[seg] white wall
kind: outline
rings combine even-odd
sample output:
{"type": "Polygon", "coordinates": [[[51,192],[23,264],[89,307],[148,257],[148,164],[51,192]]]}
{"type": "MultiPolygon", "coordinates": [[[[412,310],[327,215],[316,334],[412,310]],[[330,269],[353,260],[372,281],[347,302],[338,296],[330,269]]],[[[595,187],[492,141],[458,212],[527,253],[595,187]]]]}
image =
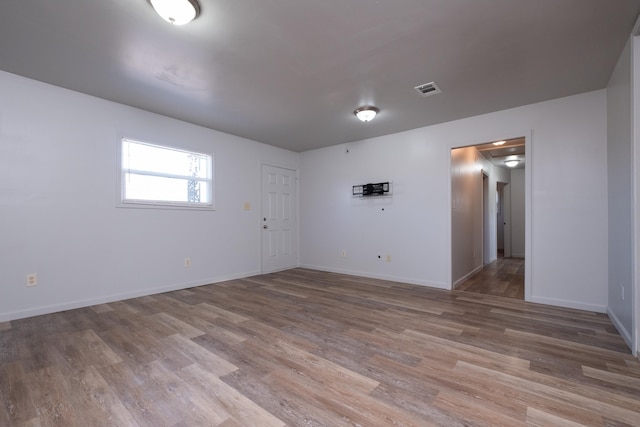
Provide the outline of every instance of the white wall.
{"type": "Polygon", "coordinates": [[[608,230],[608,314],[629,344],[631,344],[632,312],[632,210],[631,119],[631,50],[628,42],[613,72],[607,87],[607,164],[609,225],[608,230]]]}
{"type": "Polygon", "coordinates": [[[497,259],[498,237],[496,218],[496,185],[499,178],[509,181],[510,171],[495,167],[474,146],[451,149],[451,249],[452,280],[454,288],[483,267],[484,263],[489,263],[497,259]],[[488,209],[486,221],[487,228],[486,233],[488,238],[485,243],[483,192],[483,173],[488,176],[488,192],[487,197],[488,209]]]}
{"type": "Polygon", "coordinates": [[[378,138],[301,153],[299,166],[297,154],[9,74],[0,71],[0,254],[0,321],[63,309],[256,274],[260,268],[260,162],[300,169],[301,260],[304,266],[448,288],[451,284],[451,239],[450,152],[451,148],[526,135],[531,179],[533,229],[531,267],[533,280],[530,291],[532,301],[603,311],[607,300],[607,184],[597,172],[606,168],[606,91],[598,91],[378,138]],[[116,208],[116,142],[122,132],[130,136],[216,154],[216,212],[202,212],[116,208]],[[351,185],[393,180],[393,197],[362,200],[351,197],[351,185]],[[38,272],[39,286],[25,288],[25,275],[38,272]],[[377,261],[376,254],[390,255],[391,262],[377,261]],[[182,260],[189,255],[193,267],[185,270],[182,260]],[[241,210],[246,201],[251,202],[251,211],[241,210]],[[565,158],[573,158],[570,165],[561,164],[565,158]]]}
{"type": "Polygon", "coordinates": [[[633,246],[632,251],[633,267],[632,280],[634,297],[633,312],[635,319],[633,326],[632,336],[633,340],[631,348],[637,358],[640,354],[640,236],[640,34],[640,17],[635,26],[632,41],[632,106],[631,110],[632,124],[633,152],[633,191],[632,195],[633,199],[633,220],[632,224],[633,232],[633,246]]]}
{"type": "MultiPolygon", "coordinates": [[[[494,167],[493,171],[494,173],[496,182],[510,183],[511,177],[511,170],[505,167],[494,167]]],[[[494,189],[495,191],[495,187],[494,185],[494,189]]]]}
{"type": "Polygon", "coordinates": [[[531,255],[527,254],[532,280],[529,297],[532,301],[605,312],[607,301],[607,186],[603,174],[606,167],[606,92],[602,90],[372,139],[305,152],[300,154],[301,262],[306,267],[393,279],[445,288],[451,287],[451,241],[450,152],[452,148],[527,135],[527,169],[531,175],[532,218],[528,219],[532,228],[531,255]],[[391,198],[363,200],[353,199],[350,194],[352,184],[392,180],[395,192],[391,198]],[[392,255],[392,262],[376,262],[375,255],[379,250],[392,255]],[[342,249],[347,249],[347,257],[339,257],[342,249]]]}
{"type": "MultiPolygon", "coordinates": [[[[488,247],[489,255],[482,254],[480,267],[486,263],[494,262],[497,258],[497,227],[496,218],[497,214],[496,207],[496,198],[497,178],[501,175],[498,167],[494,167],[492,163],[488,159],[483,156],[482,152],[478,151],[477,161],[477,165],[483,172],[483,174],[488,176],[488,192],[487,196],[488,208],[488,218],[485,219],[487,223],[488,227],[487,233],[490,241],[483,244],[488,247]]],[[[483,201],[482,193],[478,195],[481,205],[483,201]]],[[[482,175],[479,186],[482,190],[482,175]]],[[[484,240],[484,236],[481,238],[484,240]]]]}
{"type": "Polygon", "coordinates": [[[252,275],[260,271],[260,163],[264,161],[297,169],[298,154],[294,153],[13,75],[0,72],[0,261],[0,321],[90,304],[252,275]],[[130,136],[161,144],[173,145],[196,151],[213,152],[215,156],[216,212],[116,208],[116,146],[120,132],[130,136]],[[27,288],[24,283],[28,273],[38,273],[39,286],[27,288]],[[187,269],[183,265],[185,256],[192,258],[192,267],[187,269]],[[242,210],[245,201],[251,204],[251,211],[242,210]]]}
{"type": "Polygon", "coordinates": [[[511,224],[512,228],[511,235],[511,243],[512,257],[525,258],[525,169],[513,169],[511,172],[511,182],[510,186],[511,194],[511,224]]]}
{"type": "Polygon", "coordinates": [[[483,222],[482,187],[482,168],[480,164],[478,150],[474,147],[456,148],[451,151],[451,163],[452,233],[452,278],[454,287],[483,267],[482,251],[483,247],[483,222]]]}

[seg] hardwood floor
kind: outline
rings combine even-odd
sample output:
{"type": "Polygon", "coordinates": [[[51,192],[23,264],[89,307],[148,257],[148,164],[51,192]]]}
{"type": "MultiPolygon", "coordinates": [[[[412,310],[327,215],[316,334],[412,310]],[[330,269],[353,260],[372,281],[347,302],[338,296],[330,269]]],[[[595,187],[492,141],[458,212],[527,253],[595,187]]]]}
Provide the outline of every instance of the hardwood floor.
{"type": "Polygon", "coordinates": [[[402,425],[477,426],[558,426],[640,426],[640,362],[632,357],[606,315],[526,303],[522,301],[456,291],[451,292],[422,287],[302,269],[288,271],[4,323],[0,323],[0,426],[282,426],[402,425]]]}
{"type": "Polygon", "coordinates": [[[457,286],[455,290],[491,295],[524,300],[524,267],[525,263],[523,258],[503,258],[499,257],[497,260],[484,266],[482,270],[457,286]]]}

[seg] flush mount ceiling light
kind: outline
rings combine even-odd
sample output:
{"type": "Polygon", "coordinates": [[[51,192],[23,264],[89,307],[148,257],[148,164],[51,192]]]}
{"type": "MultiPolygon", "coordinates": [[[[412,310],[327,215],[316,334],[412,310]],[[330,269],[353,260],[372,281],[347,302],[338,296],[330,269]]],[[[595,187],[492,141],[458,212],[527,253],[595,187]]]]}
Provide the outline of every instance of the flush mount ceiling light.
{"type": "Polygon", "coordinates": [[[360,120],[364,122],[368,122],[374,119],[379,112],[378,108],[371,106],[362,106],[355,110],[354,113],[360,120]]]}
{"type": "Polygon", "coordinates": [[[512,168],[518,165],[520,161],[515,159],[511,160],[509,160],[505,161],[505,165],[511,168],[512,168]]]}
{"type": "Polygon", "coordinates": [[[149,0],[151,4],[159,15],[168,22],[174,25],[183,25],[191,21],[197,17],[200,11],[199,5],[196,0],[149,0]]]}
{"type": "Polygon", "coordinates": [[[500,146],[505,144],[507,142],[505,141],[496,141],[498,142],[493,142],[493,145],[496,146],[500,146]]]}

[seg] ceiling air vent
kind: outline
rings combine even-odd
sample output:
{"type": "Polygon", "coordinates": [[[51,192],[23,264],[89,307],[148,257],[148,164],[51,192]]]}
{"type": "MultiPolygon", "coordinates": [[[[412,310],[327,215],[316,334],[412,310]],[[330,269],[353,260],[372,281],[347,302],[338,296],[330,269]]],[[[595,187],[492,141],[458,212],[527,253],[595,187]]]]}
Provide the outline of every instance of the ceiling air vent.
{"type": "Polygon", "coordinates": [[[415,89],[421,96],[425,97],[436,94],[441,93],[441,91],[438,87],[434,82],[430,82],[430,83],[423,84],[415,87],[415,89]]]}

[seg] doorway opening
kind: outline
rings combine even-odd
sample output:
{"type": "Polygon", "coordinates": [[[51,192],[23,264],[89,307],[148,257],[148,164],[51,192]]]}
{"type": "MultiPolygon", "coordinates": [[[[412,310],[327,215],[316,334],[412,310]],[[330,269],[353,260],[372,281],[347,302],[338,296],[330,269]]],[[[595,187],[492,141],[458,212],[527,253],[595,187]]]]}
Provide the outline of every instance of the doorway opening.
{"type": "Polygon", "coordinates": [[[457,290],[525,300],[525,202],[526,198],[525,179],[525,137],[497,142],[493,142],[451,149],[452,243],[452,287],[457,290]],[[514,166],[507,166],[506,161],[517,161],[514,166]]]}

